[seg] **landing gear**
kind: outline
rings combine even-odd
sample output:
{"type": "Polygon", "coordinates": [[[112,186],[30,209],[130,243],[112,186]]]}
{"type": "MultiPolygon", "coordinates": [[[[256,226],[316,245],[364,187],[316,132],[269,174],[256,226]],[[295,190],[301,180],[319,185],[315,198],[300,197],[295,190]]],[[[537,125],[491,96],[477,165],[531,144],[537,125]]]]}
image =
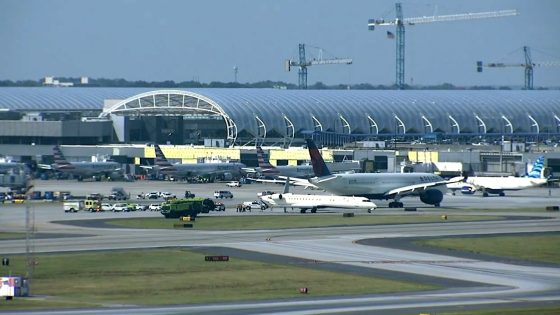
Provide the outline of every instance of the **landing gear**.
{"type": "Polygon", "coordinates": [[[306,209],[300,209],[300,213],[305,214],[306,213],[306,209]]]}
{"type": "Polygon", "coordinates": [[[490,195],[486,192],[483,192],[483,197],[487,197],[490,195]]]}
{"type": "Polygon", "coordinates": [[[368,213],[372,213],[373,210],[374,212],[375,208],[371,208],[367,210],[368,213]]]}
{"type": "Polygon", "coordinates": [[[314,206],[311,210],[311,213],[316,213],[317,212],[317,208],[315,207],[314,206]]]}
{"type": "Polygon", "coordinates": [[[402,208],[404,207],[402,202],[394,201],[393,201],[389,203],[389,208],[402,208]]]}
{"type": "Polygon", "coordinates": [[[499,195],[500,196],[502,197],[506,195],[505,194],[504,192],[500,192],[499,195]]]}

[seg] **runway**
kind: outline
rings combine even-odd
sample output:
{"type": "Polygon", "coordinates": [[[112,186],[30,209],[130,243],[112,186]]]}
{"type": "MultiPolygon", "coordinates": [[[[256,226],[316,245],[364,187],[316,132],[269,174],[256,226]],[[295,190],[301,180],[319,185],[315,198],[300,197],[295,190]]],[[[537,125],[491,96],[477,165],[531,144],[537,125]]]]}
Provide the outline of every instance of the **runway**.
{"type": "MultiPolygon", "coordinates": [[[[405,277],[433,277],[454,284],[444,289],[435,291],[351,297],[314,298],[276,301],[229,303],[191,306],[110,308],[66,311],[56,310],[57,314],[71,313],[106,314],[138,313],[145,314],[311,314],[356,313],[379,314],[400,314],[428,310],[454,309],[458,306],[475,308],[491,305],[532,305],[545,302],[560,303],[560,267],[497,261],[477,257],[469,258],[375,245],[370,246],[358,241],[369,239],[383,239],[386,243],[395,238],[416,238],[437,236],[476,235],[511,233],[560,232],[560,222],[558,212],[538,213],[544,218],[534,219],[535,213],[514,212],[519,216],[527,216],[527,219],[469,222],[445,222],[435,223],[272,230],[223,231],[112,229],[92,228],[50,223],[51,220],[67,220],[123,216],[119,213],[91,213],[63,214],[61,209],[44,207],[35,209],[35,220],[39,233],[55,233],[57,237],[34,239],[34,249],[36,253],[49,252],[185,246],[195,248],[208,248],[221,247],[308,260],[320,265],[326,264],[361,270],[366,270],[405,277]]],[[[510,197],[445,196],[444,205],[454,209],[484,208],[493,209],[559,204],[560,197],[555,189],[549,197],[545,188],[518,192],[510,197]]],[[[0,215],[1,222],[11,221],[8,225],[12,231],[21,230],[23,207],[4,207],[0,215]]],[[[25,240],[0,240],[0,255],[25,252],[25,240]]],[[[237,191],[237,195],[250,194],[269,189],[262,186],[248,185],[237,191]]],[[[156,216],[156,213],[133,213],[134,216],[156,216]]],[[[377,213],[393,213],[397,210],[382,209],[377,213]]],[[[420,208],[421,212],[439,211],[433,208],[420,208]]],[[[239,215],[229,208],[224,215],[239,215]]],[[[33,312],[12,312],[20,315],[33,312]]],[[[410,197],[410,203],[420,202],[410,197]]],[[[239,202],[236,196],[232,202],[239,202]]],[[[214,189],[206,187],[206,192],[214,189]]]]}

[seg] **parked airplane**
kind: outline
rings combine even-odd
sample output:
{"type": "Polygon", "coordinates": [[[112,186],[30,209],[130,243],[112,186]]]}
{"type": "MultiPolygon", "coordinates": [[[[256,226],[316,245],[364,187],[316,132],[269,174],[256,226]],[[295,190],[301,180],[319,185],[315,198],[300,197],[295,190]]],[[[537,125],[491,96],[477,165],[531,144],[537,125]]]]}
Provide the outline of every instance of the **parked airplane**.
{"type": "Polygon", "coordinates": [[[514,191],[544,185],[549,181],[550,174],[545,177],[545,171],[547,170],[544,166],[544,156],[541,156],[536,159],[530,172],[524,177],[515,177],[511,176],[507,177],[490,177],[480,176],[468,177],[464,182],[448,185],[449,189],[454,190],[461,189],[467,191],[470,189],[473,193],[477,190],[481,190],[485,198],[490,194],[497,194],[500,196],[505,196],[505,191],[514,191]]]}
{"type": "Polygon", "coordinates": [[[0,162],[0,174],[18,174],[25,173],[28,171],[28,167],[25,163],[13,162],[0,162]]]}
{"type": "Polygon", "coordinates": [[[439,176],[429,173],[366,173],[344,174],[331,174],[326,166],[322,157],[316,145],[311,139],[306,139],[315,175],[318,176],[308,180],[313,184],[327,191],[338,195],[353,196],[362,196],[371,199],[385,200],[392,199],[394,200],[388,204],[392,208],[403,207],[403,203],[399,200],[406,196],[419,196],[423,203],[429,204],[439,207],[447,188],[446,184],[460,180],[447,181],[439,176]]]}
{"type": "Polygon", "coordinates": [[[242,163],[228,162],[209,163],[183,164],[177,163],[171,164],[164,155],[159,145],[155,145],[155,152],[156,156],[155,165],[155,169],[166,175],[172,175],[178,177],[210,176],[221,177],[226,180],[230,180],[236,177],[243,175],[243,170],[246,166],[242,163]]]}
{"type": "MultiPolygon", "coordinates": [[[[256,171],[266,176],[274,176],[272,177],[280,176],[303,179],[310,178],[315,176],[312,165],[293,165],[273,166],[268,160],[264,158],[264,152],[260,146],[257,146],[257,158],[259,166],[256,171]]],[[[360,165],[358,161],[349,162],[329,163],[326,165],[330,171],[334,173],[337,172],[354,172],[360,170],[360,165]]]]}
{"type": "Polygon", "coordinates": [[[69,162],[64,156],[59,146],[58,145],[53,148],[54,160],[55,163],[51,165],[39,165],[39,167],[46,169],[50,169],[75,176],[77,177],[79,181],[84,179],[85,177],[104,176],[111,178],[119,178],[123,176],[120,165],[119,163],[113,161],[99,162],[69,162]]]}
{"type": "Polygon", "coordinates": [[[258,197],[271,208],[300,208],[300,213],[305,213],[307,209],[310,209],[311,213],[316,213],[317,209],[324,208],[362,209],[366,209],[370,213],[378,206],[365,197],[363,197],[328,195],[295,194],[287,192],[288,190],[290,179],[287,177],[285,185],[284,192],[279,194],[277,193],[258,197]]]}

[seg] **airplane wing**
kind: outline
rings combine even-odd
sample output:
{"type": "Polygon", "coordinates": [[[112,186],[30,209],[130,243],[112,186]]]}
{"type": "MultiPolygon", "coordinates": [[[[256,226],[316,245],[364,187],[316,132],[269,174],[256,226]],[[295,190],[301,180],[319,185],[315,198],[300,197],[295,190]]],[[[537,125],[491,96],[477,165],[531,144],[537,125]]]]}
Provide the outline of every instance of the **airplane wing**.
{"type": "MultiPolygon", "coordinates": [[[[289,180],[290,185],[297,186],[301,186],[305,188],[303,189],[320,189],[319,187],[311,183],[306,180],[298,178],[294,178],[290,177],[289,180]]],[[[282,179],[256,179],[246,178],[249,180],[257,182],[269,183],[284,184],[286,180],[286,176],[279,176],[277,177],[282,179]]]]}
{"type": "Polygon", "coordinates": [[[53,168],[53,166],[49,164],[37,164],[37,167],[41,169],[52,170],[53,168]]]}
{"type": "Polygon", "coordinates": [[[278,178],[284,179],[284,182],[287,178],[289,180],[291,185],[297,186],[301,186],[305,189],[311,188],[312,189],[320,189],[319,187],[309,182],[308,180],[300,178],[292,177],[278,176],[278,178]]]}
{"type": "Polygon", "coordinates": [[[389,191],[384,194],[387,196],[403,194],[404,195],[425,190],[428,188],[433,187],[440,186],[460,182],[464,180],[464,178],[454,178],[454,179],[443,181],[431,182],[411,185],[400,187],[389,191]]]}

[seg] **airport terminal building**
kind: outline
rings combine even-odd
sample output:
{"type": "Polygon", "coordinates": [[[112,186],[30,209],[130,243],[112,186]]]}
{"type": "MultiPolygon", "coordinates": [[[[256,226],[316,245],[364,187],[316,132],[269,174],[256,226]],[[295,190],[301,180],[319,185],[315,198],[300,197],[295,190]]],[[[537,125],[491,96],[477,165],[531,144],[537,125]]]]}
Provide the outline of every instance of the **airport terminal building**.
{"type": "MultiPolygon", "coordinates": [[[[198,89],[158,90],[142,88],[48,87],[0,87],[0,147],[4,148],[31,145],[43,148],[55,145],[99,145],[120,144],[127,145],[152,143],[214,147],[253,147],[257,144],[287,148],[302,146],[305,137],[313,136],[320,145],[341,148],[358,143],[373,143],[379,148],[397,149],[397,143],[490,144],[505,140],[522,145],[510,150],[523,152],[531,144],[557,144],[560,134],[560,90],[297,90],[275,89],[198,89]]],[[[17,150],[4,150],[17,156],[17,150]]],[[[140,157],[148,155],[144,149],[140,157]]]]}

